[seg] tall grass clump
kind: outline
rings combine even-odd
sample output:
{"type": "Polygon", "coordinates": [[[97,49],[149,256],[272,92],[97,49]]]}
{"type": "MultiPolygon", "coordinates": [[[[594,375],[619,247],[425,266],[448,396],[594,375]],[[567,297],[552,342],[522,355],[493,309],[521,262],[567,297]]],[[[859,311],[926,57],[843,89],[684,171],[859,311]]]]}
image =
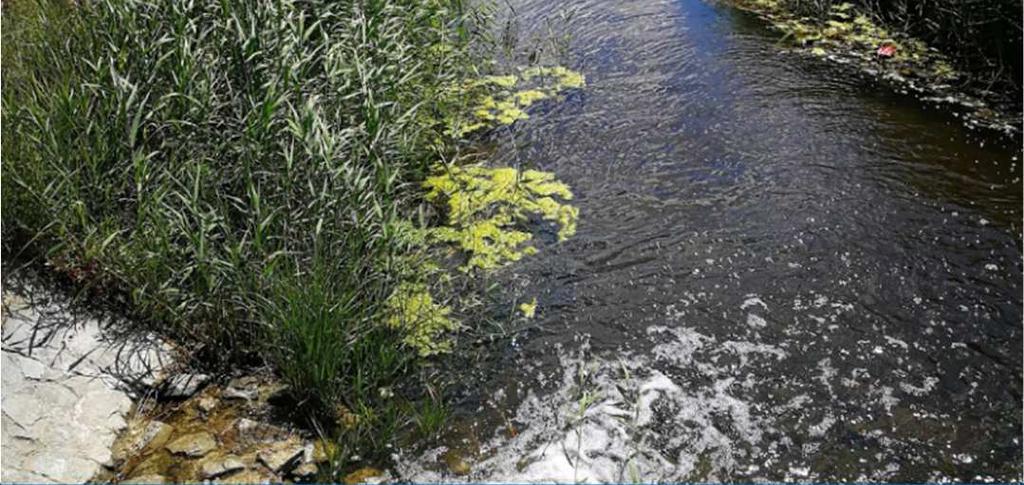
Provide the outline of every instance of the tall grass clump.
{"type": "Polygon", "coordinates": [[[36,256],[87,287],[121,302],[135,317],[175,339],[204,363],[270,362],[289,383],[299,399],[314,408],[342,414],[375,409],[415,357],[399,332],[382,324],[388,298],[417,267],[400,235],[403,217],[421,195],[420,183],[433,163],[452,156],[455,142],[446,135],[446,122],[461,102],[450,87],[463,84],[473,71],[471,17],[460,0],[194,0],[149,2],[141,0],[24,0],[3,3],[2,212],[5,252],[36,256]]]}

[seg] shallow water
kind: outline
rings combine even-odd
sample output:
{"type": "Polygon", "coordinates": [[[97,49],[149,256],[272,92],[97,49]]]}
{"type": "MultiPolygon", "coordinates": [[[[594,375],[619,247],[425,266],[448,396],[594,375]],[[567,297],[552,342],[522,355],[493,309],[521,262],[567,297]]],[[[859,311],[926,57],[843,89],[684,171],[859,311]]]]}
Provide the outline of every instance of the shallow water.
{"type": "Polygon", "coordinates": [[[560,245],[550,244],[498,277],[507,298],[538,299],[538,318],[482,350],[490,356],[471,372],[460,370],[453,430],[437,448],[401,457],[400,474],[414,480],[543,481],[770,480],[1020,480],[1021,472],[1022,265],[1020,141],[969,130],[952,114],[818,60],[788,52],[758,20],[734,10],[696,0],[635,2],[626,0],[513,1],[521,36],[543,35],[547,20],[568,13],[570,20],[553,24],[571,35],[566,63],[586,74],[589,86],[495,136],[497,164],[533,166],[554,172],[573,187],[581,214],[578,236],[560,245]],[[441,456],[455,449],[473,468],[467,477],[448,476],[441,456]]]}

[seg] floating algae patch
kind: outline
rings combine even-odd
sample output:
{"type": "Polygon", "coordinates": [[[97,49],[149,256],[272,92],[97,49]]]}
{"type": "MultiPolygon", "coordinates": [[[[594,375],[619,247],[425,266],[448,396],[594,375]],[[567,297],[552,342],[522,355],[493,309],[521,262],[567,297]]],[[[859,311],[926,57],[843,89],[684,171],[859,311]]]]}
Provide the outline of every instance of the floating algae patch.
{"type": "Polygon", "coordinates": [[[536,312],[537,304],[537,300],[535,297],[528,303],[521,303],[518,307],[524,318],[530,319],[534,318],[536,312]]]}
{"type": "MultiPolygon", "coordinates": [[[[521,171],[513,168],[491,168],[478,165],[463,166],[438,166],[424,184],[427,200],[446,207],[446,216],[442,225],[420,229],[407,220],[395,227],[396,234],[411,245],[423,249],[444,245],[461,251],[468,257],[460,269],[464,272],[496,269],[538,251],[530,242],[534,236],[521,226],[532,217],[538,217],[557,226],[557,239],[563,241],[575,233],[579,209],[566,203],[574,197],[567,185],[555,179],[552,173],[534,170],[521,171]]],[[[424,357],[449,351],[452,343],[443,335],[459,328],[461,322],[451,317],[451,308],[435,301],[422,273],[417,279],[401,283],[386,302],[386,325],[403,333],[405,343],[424,357]]],[[[441,267],[428,257],[416,258],[418,271],[433,276],[444,275],[441,267]]],[[[526,319],[534,316],[537,304],[535,299],[530,303],[518,307],[526,319]]],[[[433,280],[444,282],[446,278],[440,277],[433,280]]]]}
{"type": "MultiPolygon", "coordinates": [[[[466,255],[466,262],[458,268],[463,272],[494,270],[538,251],[531,243],[534,235],[522,227],[530,218],[540,218],[557,226],[557,239],[562,241],[575,234],[578,209],[567,203],[573,196],[568,186],[548,172],[510,168],[491,168],[480,165],[437,165],[423,184],[426,201],[446,207],[444,222],[437,226],[421,227],[409,220],[397,221],[390,229],[394,236],[408,246],[410,254],[403,257],[404,266],[413,269],[387,300],[385,325],[404,333],[406,343],[423,357],[451,350],[451,342],[443,335],[459,328],[461,322],[451,317],[451,308],[436,301],[430,289],[445,285],[451,278],[431,256],[432,248],[445,247],[456,249],[466,255]]],[[[586,79],[578,72],[558,66],[520,69],[514,74],[485,76],[468,82],[457,90],[460,95],[468,95],[472,101],[467,113],[448,120],[450,136],[462,137],[471,132],[510,125],[528,117],[525,110],[537,102],[556,97],[565,90],[583,88],[586,79]]],[[[536,299],[519,307],[525,318],[532,318],[536,309],[536,299]]]]}
{"type": "Polygon", "coordinates": [[[516,74],[486,76],[469,82],[462,90],[470,95],[473,100],[468,113],[461,117],[453,118],[449,123],[449,133],[457,137],[481,130],[509,125],[529,117],[525,110],[539,101],[555,97],[566,90],[583,88],[585,81],[584,76],[580,73],[560,66],[552,67],[533,67],[519,70],[516,74]]]}
{"type": "Polygon", "coordinates": [[[451,342],[440,337],[445,333],[457,329],[460,323],[449,317],[451,309],[435,302],[425,283],[401,283],[387,302],[388,311],[387,326],[401,330],[405,336],[405,343],[416,350],[421,357],[449,351],[451,342]]]}
{"type": "Polygon", "coordinates": [[[533,235],[519,228],[520,224],[534,215],[558,225],[557,240],[562,241],[575,234],[578,209],[565,202],[572,199],[572,193],[567,185],[555,179],[552,173],[533,170],[522,171],[512,168],[490,168],[478,165],[441,167],[424,182],[428,201],[444,204],[448,210],[445,225],[429,229],[428,238],[435,242],[452,244],[466,253],[469,259],[461,269],[467,271],[476,268],[485,270],[497,268],[537,251],[530,243],[533,235]]]}

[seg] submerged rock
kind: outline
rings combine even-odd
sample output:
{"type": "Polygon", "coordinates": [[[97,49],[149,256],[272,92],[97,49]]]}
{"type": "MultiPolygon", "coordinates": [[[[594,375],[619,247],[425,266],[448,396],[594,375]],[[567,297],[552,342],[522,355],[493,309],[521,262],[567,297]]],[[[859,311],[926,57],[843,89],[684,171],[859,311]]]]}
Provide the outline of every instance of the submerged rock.
{"type": "Polygon", "coordinates": [[[250,401],[256,399],[259,395],[259,379],[252,376],[240,377],[242,378],[233,379],[223,391],[221,396],[225,399],[241,399],[250,401]]]}
{"type": "Polygon", "coordinates": [[[171,438],[174,427],[160,421],[153,420],[144,423],[140,420],[136,420],[129,427],[126,438],[120,441],[121,445],[115,445],[113,452],[113,461],[118,462],[163,446],[171,438]]]}
{"type": "Polygon", "coordinates": [[[354,471],[345,476],[343,481],[347,485],[353,485],[363,483],[378,483],[384,479],[384,473],[380,470],[370,467],[365,467],[354,471]]]}
{"type": "Polygon", "coordinates": [[[272,424],[245,418],[241,418],[233,425],[238,434],[238,442],[244,446],[250,446],[262,443],[266,443],[278,440],[288,435],[288,431],[278,426],[272,424]]]}
{"type": "Polygon", "coordinates": [[[293,469],[298,465],[305,453],[305,447],[293,439],[288,441],[276,443],[269,448],[258,452],[257,456],[260,462],[276,473],[285,473],[293,469]]]}
{"type": "Polygon", "coordinates": [[[276,477],[270,476],[259,471],[250,469],[225,477],[215,480],[214,483],[223,483],[227,484],[231,483],[238,484],[261,484],[277,482],[276,477]]]}
{"type": "Polygon", "coordinates": [[[211,396],[202,396],[197,402],[197,407],[205,413],[209,413],[215,409],[219,403],[217,399],[211,396]]]}
{"type": "Polygon", "coordinates": [[[467,475],[471,472],[471,468],[467,462],[461,457],[459,453],[452,451],[450,451],[444,454],[444,461],[450,472],[455,475],[462,476],[467,475]]]}
{"type": "Polygon", "coordinates": [[[123,481],[124,483],[141,484],[161,484],[168,483],[168,481],[164,476],[157,474],[148,474],[130,478],[123,481]]]}
{"type": "Polygon", "coordinates": [[[216,441],[210,433],[204,432],[199,432],[180,437],[167,445],[167,450],[173,454],[178,455],[184,455],[190,457],[202,457],[217,447],[216,441]]]}
{"type": "Polygon", "coordinates": [[[199,470],[202,478],[215,478],[237,471],[244,469],[245,465],[240,458],[234,455],[226,455],[224,456],[207,456],[199,465],[199,470]]]}

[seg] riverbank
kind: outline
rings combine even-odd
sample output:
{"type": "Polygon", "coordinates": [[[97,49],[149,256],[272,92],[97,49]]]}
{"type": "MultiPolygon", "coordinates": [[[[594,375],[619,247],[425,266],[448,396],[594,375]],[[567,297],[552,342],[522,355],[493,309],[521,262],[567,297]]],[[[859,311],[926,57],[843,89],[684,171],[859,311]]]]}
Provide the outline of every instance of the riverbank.
{"type": "MultiPolygon", "coordinates": [[[[492,73],[481,45],[488,22],[487,8],[468,8],[460,0],[388,1],[365,4],[314,2],[163,4],[112,0],[81,4],[19,2],[4,5],[3,186],[4,257],[28,261],[83,299],[125,315],[134,327],[160,335],[184,351],[181,365],[207,381],[257,372],[283,388],[304,441],[315,437],[337,445],[328,463],[301,477],[270,466],[275,478],[334,480],[360,466],[388,462],[395,442],[430,437],[445,422],[445,398],[422,368],[436,355],[448,352],[474,297],[466,288],[476,273],[495,270],[536,252],[549,240],[533,241],[534,233],[551,227],[560,242],[573,234],[578,213],[569,203],[573,193],[550,173],[525,167],[493,167],[471,149],[476,137],[528,118],[527,108],[583,86],[583,76],[563,67],[531,66],[492,73]]],[[[160,450],[158,475],[181,480],[206,478],[192,462],[172,463],[160,450]]],[[[124,457],[111,478],[119,481],[136,475],[137,457],[124,457]]],[[[178,416],[177,403],[162,403],[158,408],[178,416]]]]}
{"type": "Polygon", "coordinates": [[[993,68],[986,69],[956,56],[953,47],[937,48],[912,34],[921,27],[904,18],[886,19],[882,13],[859,4],[831,1],[806,3],[781,0],[739,0],[726,3],[757,14],[783,35],[780,43],[791,47],[795,53],[818,57],[837,64],[846,65],[877,79],[899,91],[912,94],[927,102],[943,105],[959,115],[968,126],[995,130],[1010,135],[1019,135],[1021,131],[1020,78],[993,68]]]}
{"type": "MultiPolygon", "coordinates": [[[[459,0],[426,2],[389,1],[355,5],[330,2],[228,2],[188,4],[106,1],[77,4],[58,2],[4,3],[3,206],[5,256],[27,257],[59,276],[85,299],[112,304],[139,326],[161,334],[186,351],[185,363],[211,373],[268,365],[288,384],[305,424],[344,446],[335,469],[345,470],[350,456],[384,460],[395,434],[415,427],[421,409],[434,405],[416,371],[421,350],[404,343],[422,324],[418,311],[398,314],[401,326],[384,325],[400,287],[423,282],[422,252],[401,229],[423,208],[420,184],[439,160],[460,160],[460,140],[449,135],[449,121],[466,109],[456,88],[476,74],[477,60],[470,53],[472,18],[459,0]],[[342,427],[341,409],[359,418],[342,427]]],[[[429,340],[447,338],[428,328],[421,336],[429,340]]]]}

